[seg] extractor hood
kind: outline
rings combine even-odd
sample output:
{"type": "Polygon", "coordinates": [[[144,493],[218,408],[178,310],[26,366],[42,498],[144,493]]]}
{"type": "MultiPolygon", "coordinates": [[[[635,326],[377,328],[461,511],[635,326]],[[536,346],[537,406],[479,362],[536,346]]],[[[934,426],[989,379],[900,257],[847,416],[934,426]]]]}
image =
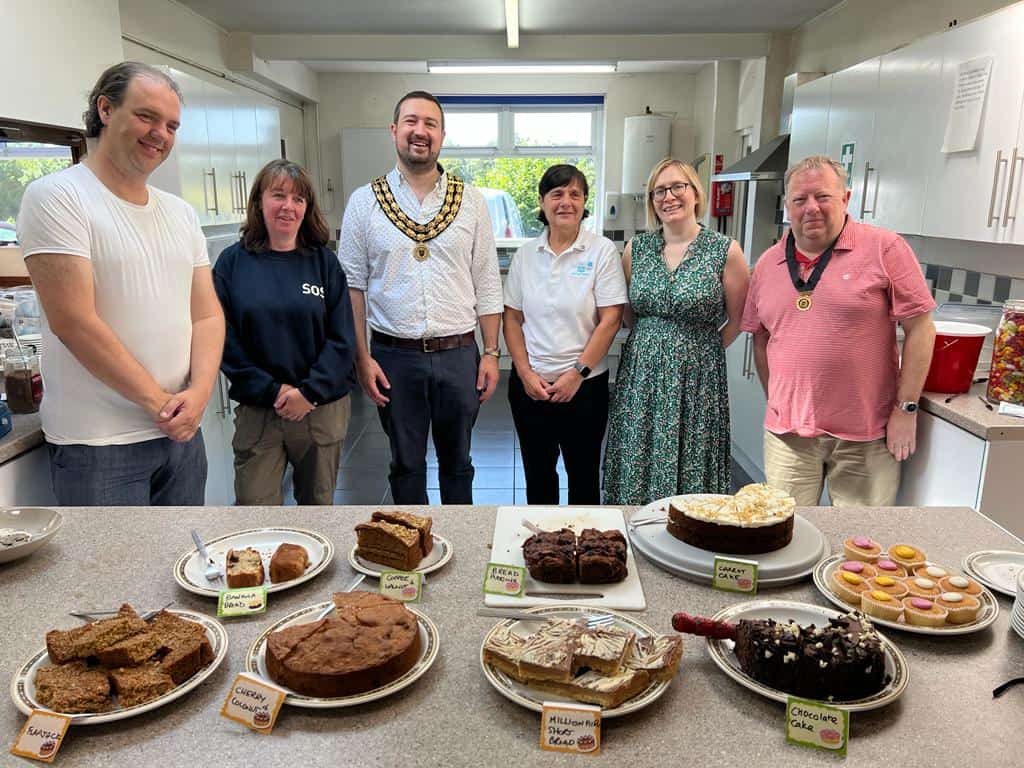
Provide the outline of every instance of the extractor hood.
{"type": "Polygon", "coordinates": [[[782,180],[788,165],[789,153],[789,134],[782,134],[770,140],[753,152],[723,171],[712,176],[711,180],[715,182],[759,181],[782,180]]]}

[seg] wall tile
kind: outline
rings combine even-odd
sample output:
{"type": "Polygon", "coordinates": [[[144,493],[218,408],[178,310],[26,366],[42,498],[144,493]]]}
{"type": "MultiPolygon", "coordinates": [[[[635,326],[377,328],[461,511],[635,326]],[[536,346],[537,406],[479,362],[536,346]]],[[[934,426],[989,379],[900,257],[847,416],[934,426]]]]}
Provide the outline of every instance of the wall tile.
{"type": "Polygon", "coordinates": [[[951,278],[950,289],[951,292],[962,294],[965,293],[966,271],[962,269],[953,269],[951,278]]]}

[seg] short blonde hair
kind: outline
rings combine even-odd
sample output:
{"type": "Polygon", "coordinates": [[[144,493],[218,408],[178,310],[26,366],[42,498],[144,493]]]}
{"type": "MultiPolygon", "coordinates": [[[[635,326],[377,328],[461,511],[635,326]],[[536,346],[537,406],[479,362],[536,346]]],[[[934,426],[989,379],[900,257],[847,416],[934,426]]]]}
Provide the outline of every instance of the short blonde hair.
{"type": "Polygon", "coordinates": [[[695,212],[695,218],[699,220],[703,214],[706,203],[705,193],[696,171],[692,166],[672,157],[666,157],[654,166],[648,178],[646,186],[647,191],[646,208],[646,223],[648,231],[653,231],[661,227],[661,223],[657,216],[653,199],[653,187],[658,176],[669,167],[675,166],[692,186],[696,197],[695,212]]]}
{"type": "Polygon", "coordinates": [[[848,177],[844,166],[831,158],[823,155],[814,155],[803,158],[789,167],[784,175],[784,188],[788,196],[791,177],[806,171],[830,168],[834,172],[844,189],[846,189],[848,177]]]}

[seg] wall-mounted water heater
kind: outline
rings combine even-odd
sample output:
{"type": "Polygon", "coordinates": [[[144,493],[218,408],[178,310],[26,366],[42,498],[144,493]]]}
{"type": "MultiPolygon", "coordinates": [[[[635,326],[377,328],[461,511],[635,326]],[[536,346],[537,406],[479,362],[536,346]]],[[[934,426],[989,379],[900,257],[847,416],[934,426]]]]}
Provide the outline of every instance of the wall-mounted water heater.
{"type": "Polygon", "coordinates": [[[645,185],[650,172],[656,164],[669,154],[670,148],[671,117],[651,114],[625,117],[624,143],[623,152],[622,193],[628,195],[641,195],[646,193],[645,185]]]}

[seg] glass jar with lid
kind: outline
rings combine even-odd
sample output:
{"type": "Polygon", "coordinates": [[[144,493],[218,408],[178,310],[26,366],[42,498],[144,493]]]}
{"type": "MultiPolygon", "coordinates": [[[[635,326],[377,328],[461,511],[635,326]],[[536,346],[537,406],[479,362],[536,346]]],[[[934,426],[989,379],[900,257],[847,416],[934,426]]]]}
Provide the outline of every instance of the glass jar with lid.
{"type": "Polygon", "coordinates": [[[37,413],[42,397],[42,382],[40,373],[38,356],[29,352],[7,350],[4,361],[4,378],[8,406],[14,414],[37,413]]]}
{"type": "Polygon", "coordinates": [[[1012,299],[1004,303],[1002,316],[995,337],[987,391],[987,398],[993,402],[1006,402],[1020,405],[1024,404],[1024,300],[1012,299]]]}

